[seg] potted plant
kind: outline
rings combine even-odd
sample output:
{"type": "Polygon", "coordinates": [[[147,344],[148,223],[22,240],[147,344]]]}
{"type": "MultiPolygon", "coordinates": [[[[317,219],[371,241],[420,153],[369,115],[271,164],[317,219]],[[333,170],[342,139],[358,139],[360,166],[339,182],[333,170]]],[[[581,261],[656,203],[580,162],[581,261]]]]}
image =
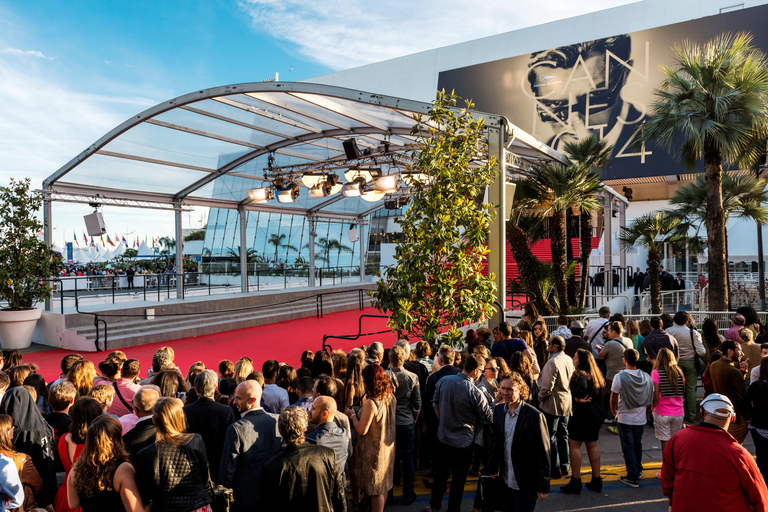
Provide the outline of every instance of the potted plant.
{"type": "Polygon", "coordinates": [[[0,343],[4,349],[24,348],[30,345],[37,320],[41,317],[42,310],[34,308],[38,302],[51,297],[52,289],[49,279],[55,275],[59,265],[59,261],[55,254],[38,235],[44,228],[37,216],[43,203],[41,193],[30,192],[30,179],[18,181],[12,179],[8,187],[0,187],[0,300],[4,301],[4,306],[0,311],[0,343]]]}

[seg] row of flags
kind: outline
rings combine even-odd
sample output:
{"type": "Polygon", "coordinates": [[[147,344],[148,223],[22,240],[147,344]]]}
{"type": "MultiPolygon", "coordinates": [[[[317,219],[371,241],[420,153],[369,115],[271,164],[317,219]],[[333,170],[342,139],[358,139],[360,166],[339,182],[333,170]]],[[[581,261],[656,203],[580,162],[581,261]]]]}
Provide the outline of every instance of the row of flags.
{"type": "MultiPolygon", "coordinates": [[[[136,236],[136,240],[132,240],[132,244],[131,246],[124,236],[116,235],[114,241],[107,233],[105,241],[104,234],[98,239],[96,241],[92,235],[89,240],[87,235],[83,232],[83,247],[90,247],[98,249],[98,242],[101,241],[101,246],[106,248],[106,243],[115,248],[117,244],[121,244],[128,248],[138,248],[141,242],[139,236],[136,236]]],[[[151,247],[161,247],[161,246],[159,237],[152,237],[151,247]]],[[[81,247],[78,236],[73,231],[75,247],[81,247]]],[[[150,243],[148,238],[145,234],[145,242],[150,243]]]]}

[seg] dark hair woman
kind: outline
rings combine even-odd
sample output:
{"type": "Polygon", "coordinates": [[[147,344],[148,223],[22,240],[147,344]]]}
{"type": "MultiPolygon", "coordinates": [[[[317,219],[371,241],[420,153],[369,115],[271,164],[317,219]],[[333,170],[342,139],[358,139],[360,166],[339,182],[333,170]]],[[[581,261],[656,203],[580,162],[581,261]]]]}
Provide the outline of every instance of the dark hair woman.
{"type": "Polygon", "coordinates": [[[600,452],[596,442],[605,417],[603,406],[603,397],[608,391],[602,374],[591,352],[584,349],[578,349],[574,357],[575,370],[571,378],[570,387],[573,400],[573,414],[569,422],[569,447],[572,472],[572,477],[567,485],[561,487],[562,492],[576,494],[580,494],[582,486],[580,469],[581,465],[581,444],[585,442],[592,471],[592,480],[585,486],[589,489],[598,492],[602,491],[602,480],[600,474],[600,452]]]}
{"type": "Polygon", "coordinates": [[[15,450],[13,443],[14,428],[12,417],[3,413],[0,417],[0,454],[12,459],[18,472],[24,491],[24,501],[20,510],[28,510],[36,508],[34,494],[39,493],[43,487],[43,481],[38,473],[30,456],[15,450]]]}
{"type": "Polygon", "coordinates": [[[386,371],[378,364],[370,364],[361,372],[368,399],[358,413],[353,407],[346,410],[352,426],[358,434],[357,453],[358,478],[361,487],[371,499],[371,511],[376,512],[383,512],[388,491],[393,488],[395,427],[395,404],[393,398],[392,382],[386,371]]]}
{"type": "Polygon", "coordinates": [[[287,391],[289,398],[289,403],[294,404],[299,400],[297,389],[298,385],[298,380],[295,369],[289,365],[282,365],[278,371],[278,375],[275,383],[280,387],[287,391]]]}
{"type": "MultiPolygon", "coordinates": [[[[527,397],[523,400],[538,408],[538,386],[533,374],[531,362],[523,352],[516,352],[510,357],[509,366],[505,363],[504,368],[500,367],[499,375],[507,374],[513,372],[519,374],[526,384],[529,390],[527,397]]],[[[498,362],[499,358],[495,358],[498,362]]]]}
{"type": "Polygon", "coordinates": [[[205,488],[209,480],[208,462],[202,438],[199,434],[185,434],[187,426],[182,401],[176,398],[161,397],[153,408],[153,418],[157,431],[155,443],[141,450],[136,457],[136,470],[138,486],[143,502],[148,504],[151,502],[154,510],[169,512],[211,512],[210,504],[212,500],[205,488]]]}
{"type": "MultiPolygon", "coordinates": [[[[84,448],[87,430],[91,423],[103,414],[103,405],[92,397],[83,397],[75,402],[69,412],[72,422],[68,433],[61,437],[58,444],[58,454],[66,474],[65,480],[69,474],[74,463],[81,454],[84,448]]],[[[57,491],[54,502],[54,508],[56,512],[67,512],[71,510],[68,503],[67,486],[63,484],[57,491]]]]}
{"type": "Polygon", "coordinates": [[[4,364],[3,369],[7,374],[14,367],[22,364],[22,355],[18,349],[4,349],[3,352],[3,360],[4,364]]]}
{"type": "Polygon", "coordinates": [[[717,321],[709,317],[704,320],[702,327],[702,332],[701,330],[703,344],[707,350],[707,360],[710,361],[712,352],[719,350],[724,338],[719,332],[717,321]]]}
{"type": "Polygon", "coordinates": [[[34,402],[28,390],[22,387],[18,387],[6,392],[0,404],[0,414],[6,414],[12,417],[14,427],[13,438],[13,446],[16,451],[29,455],[43,482],[43,489],[34,496],[38,507],[45,507],[52,503],[56,490],[56,478],[54,462],[54,454],[55,446],[53,430],[43,418],[40,411],[34,402]]]}
{"type": "Polygon", "coordinates": [[[102,415],[88,427],[84,448],[67,479],[66,484],[69,506],[74,509],[81,507],[83,512],[117,511],[142,512],[150,509],[143,504],[139,494],[133,466],[128,462],[128,455],[123,445],[121,424],[118,420],[108,415],[102,415]]]}
{"type": "Polygon", "coordinates": [[[324,350],[322,350],[315,353],[313,361],[311,378],[316,379],[321,374],[326,374],[332,377],[335,377],[333,370],[333,365],[332,358],[329,352],[324,350]]]}
{"type": "Polygon", "coordinates": [[[34,373],[27,376],[24,380],[23,384],[28,385],[34,388],[37,395],[36,403],[42,414],[47,414],[51,412],[51,408],[48,399],[48,387],[44,378],[41,374],[34,373]]]}
{"type": "Polygon", "coordinates": [[[186,382],[179,371],[175,369],[170,370],[164,370],[152,376],[151,383],[158,386],[161,391],[161,396],[166,397],[180,398],[186,395],[188,390],[186,382]]]}

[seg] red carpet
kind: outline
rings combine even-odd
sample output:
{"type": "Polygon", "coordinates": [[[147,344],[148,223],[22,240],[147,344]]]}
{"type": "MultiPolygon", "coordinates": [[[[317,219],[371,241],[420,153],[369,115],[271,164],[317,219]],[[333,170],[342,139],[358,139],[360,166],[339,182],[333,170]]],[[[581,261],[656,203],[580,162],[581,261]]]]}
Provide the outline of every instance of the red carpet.
{"type": "MultiPolygon", "coordinates": [[[[176,355],[175,362],[184,375],[193,363],[201,361],[210,369],[216,371],[219,361],[226,359],[236,362],[242,355],[254,359],[254,368],[260,371],[263,361],[274,359],[298,368],[300,364],[300,354],[307,349],[315,351],[322,349],[323,335],[357,335],[359,317],[363,314],[381,314],[371,307],[362,312],[357,310],[328,314],[321,319],[311,317],[225,332],[139,346],[123,349],[128,358],[137,358],[141,363],[141,375],[145,377],[153,355],[161,346],[172,346],[176,355]]],[[[24,355],[24,363],[34,362],[40,366],[39,371],[49,383],[59,377],[61,359],[72,351],[56,349],[24,355]]],[[[349,350],[363,344],[367,345],[375,341],[381,341],[385,347],[390,347],[398,340],[392,332],[365,337],[352,341],[333,339],[327,340],[333,349],[349,350]]],[[[386,330],[386,318],[365,318],[362,324],[363,334],[386,330]]],[[[109,352],[90,353],[81,354],[97,366],[109,352]]]]}

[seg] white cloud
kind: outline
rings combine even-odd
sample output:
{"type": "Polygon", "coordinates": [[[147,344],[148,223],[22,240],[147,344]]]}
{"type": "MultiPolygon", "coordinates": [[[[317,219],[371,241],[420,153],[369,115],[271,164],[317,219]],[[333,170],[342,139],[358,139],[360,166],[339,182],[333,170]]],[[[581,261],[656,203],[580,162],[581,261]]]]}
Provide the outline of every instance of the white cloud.
{"type": "Polygon", "coordinates": [[[42,52],[35,50],[23,50],[15,48],[6,48],[0,50],[0,54],[5,54],[17,56],[22,57],[31,57],[40,58],[48,60],[52,60],[56,57],[49,57],[45,56],[42,52]]]}
{"type": "Polygon", "coordinates": [[[359,0],[334,0],[319,2],[307,2],[303,0],[239,0],[239,5],[252,19],[255,30],[297,45],[299,53],[334,69],[344,69],[505,32],[629,3],[633,0],[592,0],[586,8],[583,3],[568,0],[550,0],[546,2],[527,2],[503,0],[487,0],[481,3],[462,0],[394,0],[374,2],[359,0]]]}

